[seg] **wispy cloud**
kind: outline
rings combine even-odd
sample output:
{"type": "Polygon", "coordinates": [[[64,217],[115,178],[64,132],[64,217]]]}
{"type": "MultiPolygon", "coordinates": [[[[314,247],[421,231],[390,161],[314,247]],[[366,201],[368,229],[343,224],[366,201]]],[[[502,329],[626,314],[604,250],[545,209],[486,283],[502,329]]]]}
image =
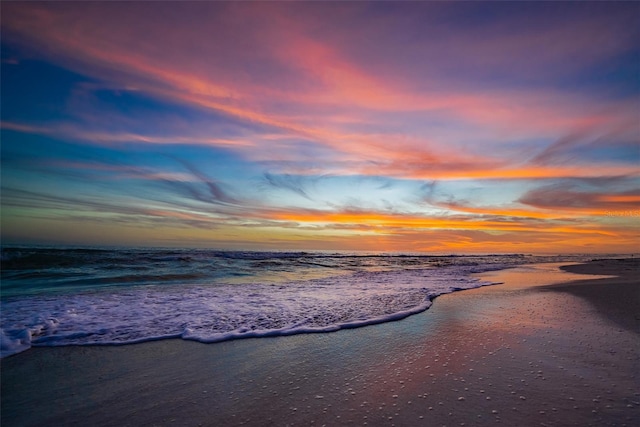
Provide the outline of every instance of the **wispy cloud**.
{"type": "Polygon", "coordinates": [[[313,200],[308,193],[308,180],[299,175],[295,176],[290,174],[278,175],[267,172],[264,172],[264,181],[270,186],[274,188],[288,190],[309,200],[313,200]]]}
{"type": "Polygon", "coordinates": [[[128,143],[157,144],[165,145],[174,144],[199,145],[223,147],[253,147],[255,143],[248,139],[216,138],[191,136],[187,135],[162,136],[125,132],[114,132],[86,129],[74,124],[64,123],[59,123],[44,125],[35,125],[3,121],[0,125],[1,129],[25,133],[36,134],[62,139],[85,142],[89,144],[108,145],[120,145],[128,143]]]}

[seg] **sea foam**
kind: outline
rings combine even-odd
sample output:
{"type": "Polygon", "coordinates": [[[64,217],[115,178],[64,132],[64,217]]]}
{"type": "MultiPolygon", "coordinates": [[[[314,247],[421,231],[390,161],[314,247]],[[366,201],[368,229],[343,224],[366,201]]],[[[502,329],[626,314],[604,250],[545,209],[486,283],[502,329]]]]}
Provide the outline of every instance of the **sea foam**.
{"type": "Polygon", "coordinates": [[[435,296],[489,284],[473,278],[468,274],[484,268],[459,267],[390,271],[363,271],[326,278],[278,283],[226,283],[149,286],[11,299],[2,301],[2,316],[1,349],[3,357],[23,351],[32,346],[86,345],[108,345],[134,343],[167,338],[180,338],[206,342],[212,342],[241,338],[286,335],[299,333],[326,332],[395,320],[426,310],[435,296]]]}

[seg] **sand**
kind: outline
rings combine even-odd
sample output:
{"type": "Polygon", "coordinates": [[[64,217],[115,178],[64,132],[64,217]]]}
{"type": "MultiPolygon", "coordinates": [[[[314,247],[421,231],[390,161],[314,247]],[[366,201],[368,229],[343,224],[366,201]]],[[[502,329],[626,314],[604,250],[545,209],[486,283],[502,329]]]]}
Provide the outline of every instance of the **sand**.
{"type": "Polygon", "coordinates": [[[615,280],[615,292],[602,292],[603,287],[609,285],[607,280],[576,281],[563,285],[552,286],[547,289],[554,291],[567,292],[587,300],[598,310],[599,314],[625,328],[640,333],[640,276],[639,261],[631,259],[594,261],[588,264],[564,266],[560,268],[569,272],[587,274],[611,274],[620,276],[615,280]]]}
{"type": "Polygon", "coordinates": [[[637,425],[640,418],[640,334],[638,328],[639,262],[611,260],[558,269],[558,265],[527,266],[482,276],[504,284],[440,296],[426,312],[395,322],[332,333],[240,340],[208,345],[180,340],[169,340],[117,347],[80,347],[38,348],[1,360],[2,427],[70,425],[114,426],[349,425],[435,425],[578,426],[637,425]],[[622,275],[616,278],[598,279],[547,286],[578,278],[567,271],[622,275]]]}

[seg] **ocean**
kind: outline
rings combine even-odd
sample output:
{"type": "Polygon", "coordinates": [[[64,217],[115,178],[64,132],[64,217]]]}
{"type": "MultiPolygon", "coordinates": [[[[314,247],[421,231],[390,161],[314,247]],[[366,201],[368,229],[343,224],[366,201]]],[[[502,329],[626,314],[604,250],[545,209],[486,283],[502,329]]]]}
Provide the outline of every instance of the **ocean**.
{"type": "Polygon", "coordinates": [[[592,259],[586,255],[539,256],[518,254],[506,255],[448,255],[305,252],[252,252],[193,249],[25,248],[1,248],[0,339],[2,358],[36,346],[89,345],[116,345],[171,338],[189,339],[207,343],[233,339],[334,331],[400,319],[427,310],[436,296],[452,292],[492,284],[471,276],[476,273],[541,262],[578,262],[592,259]]]}

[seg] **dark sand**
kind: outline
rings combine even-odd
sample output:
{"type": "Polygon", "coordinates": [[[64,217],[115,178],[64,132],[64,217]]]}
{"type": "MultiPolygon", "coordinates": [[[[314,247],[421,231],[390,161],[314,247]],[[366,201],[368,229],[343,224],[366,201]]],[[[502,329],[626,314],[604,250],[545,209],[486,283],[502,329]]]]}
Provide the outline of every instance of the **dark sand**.
{"type": "Polygon", "coordinates": [[[179,340],[170,340],[118,347],[84,347],[38,348],[1,360],[2,426],[107,426],[356,425],[419,425],[592,426],[640,425],[640,336],[637,326],[640,263],[633,261],[600,261],[584,266],[570,266],[567,271],[622,275],[618,278],[589,280],[554,286],[544,286],[577,278],[556,265],[528,266],[482,276],[505,284],[440,296],[430,310],[400,321],[332,333],[231,341],[209,345],[179,340]]]}
{"type": "Polygon", "coordinates": [[[552,286],[547,289],[563,292],[567,292],[587,300],[598,310],[601,315],[625,328],[640,334],[640,268],[639,270],[640,260],[634,259],[623,259],[619,260],[598,260],[587,264],[563,266],[561,270],[581,274],[596,274],[615,275],[620,276],[615,280],[616,292],[602,292],[603,286],[608,286],[608,279],[598,280],[585,280],[572,282],[568,284],[552,286]]]}

